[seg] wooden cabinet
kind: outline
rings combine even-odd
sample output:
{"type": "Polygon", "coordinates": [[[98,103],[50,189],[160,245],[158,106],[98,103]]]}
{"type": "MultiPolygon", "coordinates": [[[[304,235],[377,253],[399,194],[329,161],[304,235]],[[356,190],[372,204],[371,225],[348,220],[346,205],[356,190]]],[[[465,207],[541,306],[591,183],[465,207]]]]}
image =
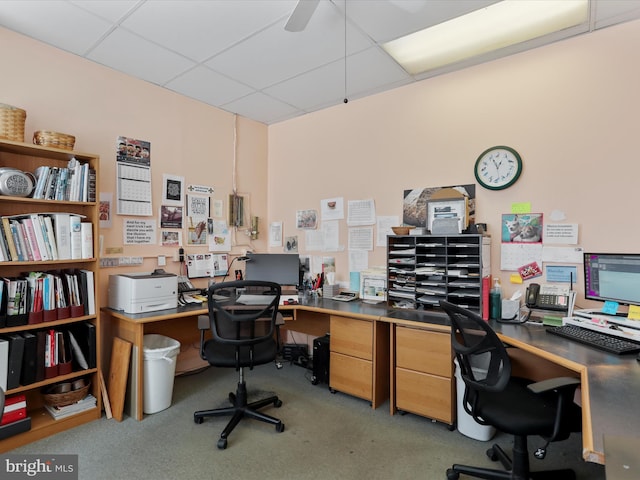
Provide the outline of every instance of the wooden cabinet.
{"type": "Polygon", "coordinates": [[[440,300],[445,300],[481,314],[483,302],[482,278],[490,275],[490,237],[470,234],[458,235],[390,236],[388,240],[387,254],[388,272],[388,301],[390,306],[418,309],[428,309],[437,308],[440,300]]]}
{"type": "Polygon", "coordinates": [[[389,394],[389,325],[385,323],[336,315],[330,315],[330,389],[335,390],[362,398],[371,402],[374,409],[387,399],[389,394]]]}
{"type": "MultiPolygon", "coordinates": [[[[32,319],[43,323],[33,323],[29,320],[16,326],[5,326],[0,329],[0,336],[5,337],[12,334],[36,333],[43,330],[64,330],[82,322],[90,322],[95,332],[96,367],[83,369],[75,365],[69,373],[58,374],[45,379],[8,389],[6,396],[21,394],[26,396],[27,414],[31,419],[30,430],[0,440],[0,451],[4,452],[39,439],[99,418],[101,414],[102,405],[100,391],[100,328],[98,288],[99,276],[98,243],[99,210],[97,201],[40,200],[31,198],[0,196],[0,216],[4,217],[28,214],[40,214],[44,216],[59,213],[69,213],[83,216],[82,221],[92,223],[93,254],[91,258],[68,260],[12,260],[0,262],[2,278],[21,277],[30,272],[52,272],[66,270],[81,270],[93,272],[93,297],[95,313],[88,313],[84,307],[76,316],[58,315],[51,317],[32,319]],[[91,383],[89,391],[97,400],[97,406],[68,417],[54,420],[44,407],[42,390],[49,386],[62,382],[71,382],[82,378],[91,383]]],[[[94,198],[99,198],[98,186],[99,157],[94,155],[9,141],[0,140],[0,167],[9,167],[32,173],[40,166],[67,168],[69,161],[73,158],[95,172],[95,187],[94,198]]]]}
{"type": "Polygon", "coordinates": [[[451,425],[454,421],[454,394],[452,353],[449,333],[397,325],[395,329],[395,337],[394,392],[395,408],[401,410],[425,416],[451,425]]]}

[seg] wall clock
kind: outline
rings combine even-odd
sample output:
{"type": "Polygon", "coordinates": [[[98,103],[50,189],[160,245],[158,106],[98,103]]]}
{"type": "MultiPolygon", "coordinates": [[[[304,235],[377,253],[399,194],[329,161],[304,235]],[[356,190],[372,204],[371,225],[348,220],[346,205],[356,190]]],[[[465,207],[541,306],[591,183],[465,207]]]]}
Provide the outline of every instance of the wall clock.
{"type": "Polygon", "coordinates": [[[508,188],[517,181],[522,171],[522,160],[519,154],[512,148],[505,146],[494,146],[484,151],[478,158],[475,164],[474,171],[475,177],[479,184],[485,188],[492,190],[500,190],[508,188]]]}

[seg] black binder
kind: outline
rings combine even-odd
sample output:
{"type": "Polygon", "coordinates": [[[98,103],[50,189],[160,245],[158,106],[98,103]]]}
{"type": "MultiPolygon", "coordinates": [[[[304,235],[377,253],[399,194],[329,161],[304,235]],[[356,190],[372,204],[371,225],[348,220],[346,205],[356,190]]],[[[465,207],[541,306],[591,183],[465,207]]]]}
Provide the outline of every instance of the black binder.
{"type": "Polygon", "coordinates": [[[9,361],[7,377],[7,388],[8,390],[19,387],[20,383],[23,357],[25,340],[19,333],[13,333],[6,336],[9,343],[9,361]]]}
{"type": "Polygon", "coordinates": [[[45,379],[45,359],[47,332],[43,330],[40,330],[36,332],[37,341],[36,344],[36,381],[41,381],[45,379]]]}
{"type": "Polygon", "coordinates": [[[20,383],[23,385],[28,385],[36,381],[37,346],[37,336],[30,332],[23,332],[22,335],[24,339],[24,349],[20,383]]]}

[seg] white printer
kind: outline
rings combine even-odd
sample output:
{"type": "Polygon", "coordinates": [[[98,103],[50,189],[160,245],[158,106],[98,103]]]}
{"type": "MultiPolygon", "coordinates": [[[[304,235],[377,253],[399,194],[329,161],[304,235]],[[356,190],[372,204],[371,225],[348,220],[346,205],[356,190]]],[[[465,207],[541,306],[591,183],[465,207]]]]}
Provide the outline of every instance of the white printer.
{"type": "Polygon", "coordinates": [[[126,313],[142,313],[173,308],[177,308],[178,277],[174,274],[166,273],[162,271],[156,271],[152,273],[109,275],[108,306],[116,310],[122,310],[126,313]]]}

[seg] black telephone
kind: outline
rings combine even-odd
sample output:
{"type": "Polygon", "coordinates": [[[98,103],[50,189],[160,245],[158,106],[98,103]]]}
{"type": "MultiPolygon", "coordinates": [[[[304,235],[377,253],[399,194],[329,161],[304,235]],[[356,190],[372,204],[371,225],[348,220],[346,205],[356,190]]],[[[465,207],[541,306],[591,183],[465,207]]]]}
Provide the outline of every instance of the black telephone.
{"type": "Polygon", "coordinates": [[[554,286],[542,286],[536,283],[532,283],[527,287],[525,300],[527,307],[532,308],[560,311],[568,311],[569,298],[569,294],[560,293],[554,286]]]}
{"type": "Polygon", "coordinates": [[[183,293],[199,291],[200,289],[196,288],[191,282],[188,277],[184,276],[179,276],[178,279],[178,291],[179,293],[183,293]]]}

